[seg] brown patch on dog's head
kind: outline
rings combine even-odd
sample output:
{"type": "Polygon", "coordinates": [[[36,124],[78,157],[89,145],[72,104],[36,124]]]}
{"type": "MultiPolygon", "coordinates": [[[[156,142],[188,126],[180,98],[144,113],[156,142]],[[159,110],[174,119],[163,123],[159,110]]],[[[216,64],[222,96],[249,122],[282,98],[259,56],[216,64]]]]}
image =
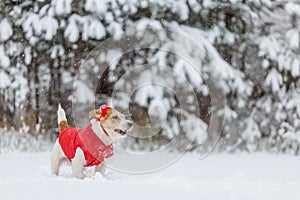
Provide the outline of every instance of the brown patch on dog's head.
{"type": "Polygon", "coordinates": [[[89,118],[95,117],[96,118],[100,118],[101,116],[101,110],[99,109],[95,109],[89,112],[89,118]]]}
{"type": "Polygon", "coordinates": [[[100,122],[103,127],[109,129],[116,126],[123,120],[125,120],[125,116],[119,112],[115,109],[111,108],[113,109],[108,110],[105,116],[100,118],[100,122]]]}
{"type": "Polygon", "coordinates": [[[89,118],[95,117],[97,119],[105,119],[109,118],[110,114],[111,116],[112,110],[113,109],[109,109],[107,110],[105,115],[103,117],[101,109],[95,109],[89,112],[89,118]]]}
{"type": "Polygon", "coordinates": [[[108,110],[107,110],[105,115],[100,118],[101,121],[101,119],[105,120],[110,118],[114,109],[110,109],[108,110]]]}

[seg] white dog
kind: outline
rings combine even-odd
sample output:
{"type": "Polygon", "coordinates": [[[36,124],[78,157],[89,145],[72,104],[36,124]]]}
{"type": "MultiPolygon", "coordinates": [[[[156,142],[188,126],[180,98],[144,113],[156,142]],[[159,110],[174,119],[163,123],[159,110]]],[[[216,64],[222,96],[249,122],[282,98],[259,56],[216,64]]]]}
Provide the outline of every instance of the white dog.
{"type": "Polygon", "coordinates": [[[84,168],[87,167],[95,166],[95,172],[100,172],[104,177],[105,167],[103,163],[105,159],[113,155],[113,143],[119,139],[124,138],[129,130],[132,128],[132,122],[125,119],[124,115],[123,115],[115,109],[108,106],[104,105],[99,108],[94,110],[89,113],[89,118],[94,117],[86,128],[68,128],[68,125],[65,112],[59,104],[58,113],[58,125],[60,133],[52,151],[51,160],[52,174],[58,175],[61,164],[65,161],[69,161],[72,165],[72,172],[73,176],[80,179],[84,178],[84,168]]]}

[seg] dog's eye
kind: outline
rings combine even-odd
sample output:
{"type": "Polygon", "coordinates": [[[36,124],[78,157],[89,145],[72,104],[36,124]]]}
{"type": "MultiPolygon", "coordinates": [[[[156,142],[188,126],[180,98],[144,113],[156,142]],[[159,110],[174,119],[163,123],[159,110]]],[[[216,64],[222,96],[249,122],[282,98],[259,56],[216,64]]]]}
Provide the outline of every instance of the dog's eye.
{"type": "Polygon", "coordinates": [[[111,117],[115,120],[118,120],[121,119],[117,116],[116,116],[111,117]]]}

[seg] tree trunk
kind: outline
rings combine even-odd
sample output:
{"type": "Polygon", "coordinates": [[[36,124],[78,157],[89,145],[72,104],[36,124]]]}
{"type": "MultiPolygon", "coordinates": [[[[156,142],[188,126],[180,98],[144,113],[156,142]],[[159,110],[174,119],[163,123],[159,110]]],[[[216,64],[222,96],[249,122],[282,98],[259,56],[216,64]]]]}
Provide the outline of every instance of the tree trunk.
{"type": "Polygon", "coordinates": [[[39,77],[38,71],[39,73],[39,66],[37,62],[35,61],[38,60],[34,58],[33,60],[34,78],[34,83],[35,99],[35,121],[37,125],[39,123],[40,109],[40,100],[39,102],[40,98],[39,87],[40,83],[39,79],[38,75],[39,77]]]}

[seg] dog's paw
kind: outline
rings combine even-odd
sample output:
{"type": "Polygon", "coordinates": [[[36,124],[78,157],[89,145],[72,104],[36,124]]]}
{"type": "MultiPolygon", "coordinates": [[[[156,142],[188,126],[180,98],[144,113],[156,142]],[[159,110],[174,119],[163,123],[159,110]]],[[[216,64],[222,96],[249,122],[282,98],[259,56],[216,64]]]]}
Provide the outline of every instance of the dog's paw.
{"type": "Polygon", "coordinates": [[[74,178],[83,180],[85,177],[83,174],[77,174],[72,176],[74,177],[74,178]]]}
{"type": "Polygon", "coordinates": [[[105,173],[104,177],[108,180],[114,181],[117,180],[121,180],[125,178],[119,174],[112,172],[108,172],[106,173],[105,173]]]}
{"type": "Polygon", "coordinates": [[[94,177],[96,178],[94,179],[103,179],[111,181],[119,180],[123,178],[122,177],[112,172],[98,173],[100,172],[96,173],[94,177]]]}

